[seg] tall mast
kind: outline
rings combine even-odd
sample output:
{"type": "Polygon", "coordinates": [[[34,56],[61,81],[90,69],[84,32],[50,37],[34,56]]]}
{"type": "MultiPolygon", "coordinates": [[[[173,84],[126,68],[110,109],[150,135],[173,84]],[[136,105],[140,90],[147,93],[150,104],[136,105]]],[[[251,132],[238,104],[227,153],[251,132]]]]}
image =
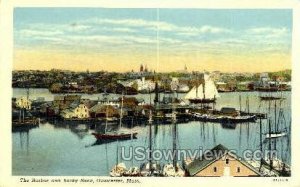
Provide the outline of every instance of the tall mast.
{"type": "Polygon", "coordinates": [[[117,146],[116,155],[117,155],[116,160],[116,168],[117,166],[119,161],[118,157],[119,159],[119,149],[118,151],[119,147],[118,146],[119,144],[117,142],[117,146]]]}
{"type": "Polygon", "coordinates": [[[121,104],[120,117],[119,127],[120,129],[122,125],[123,111],[123,93],[122,91],[121,104]]]}
{"type": "MultiPolygon", "coordinates": [[[[158,104],[160,99],[159,100],[159,95],[158,84],[156,80],[155,85],[155,93],[154,104],[157,105],[158,104]]],[[[151,100],[150,103],[151,105],[151,100]]]]}
{"type": "Polygon", "coordinates": [[[239,100],[240,112],[242,110],[241,101],[241,94],[239,94],[239,100]]]}
{"type": "Polygon", "coordinates": [[[107,127],[108,113],[108,105],[106,105],[106,114],[105,127],[105,135],[107,131],[107,127]]]}
{"type": "Polygon", "coordinates": [[[26,92],[27,94],[27,100],[29,100],[29,88],[28,87],[26,92]]]}
{"type": "Polygon", "coordinates": [[[196,83],[196,98],[198,98],[198,91],[199,83],[196,83]]]}
{"type": "Polygon", "coordinates": [[[21,119],[22,109],[23,108],[19,109],[19,122],[21,122],[21,119]]]}
{"type": "Polygon", "coordinates": [[[174,154],[173,162],[173,166],[176,172],[178,171],[177,164],[177,153],[176,151],[177,147],[176,149],[177,133],[177,128],[176,119],[175,106],[173,102],[173,106],[172,111],[173,109],[172,115],[173,131],[173,156],[174,154]]]}
{"type": "MultiPolygon", "coordinates": [[[[274,111],[275,115],[274,113],[275,117],[274,122],[275,124],[275,126],[274,129],[275,127],[274,132],[275,134],[278,133],[278,129],[277,116],[277,108],[276,99],[275,102],[274,111]]],[[[274,144],[274,150],[278,149],[277,148],[277,141],[275,137],[274,144]]]]}
{"type": "Polygon", "coordinates": [[[203,91],[203,99],[205,99],[205,78],[202,85],[203,91]]]}
{"type": "MultiPolygon", "coordinates": [[[[273,164],[271,152],[272,151],[271,142],[272,144],[271,139],[271,138],[269,138],[269,157],[270,165],[269,163],[270,169],[271,171],[273,168],[273,164]]],[[[269,130],[269,136],[271,136],[271,123],[269,118],[268,122],[269,130]]]]}
{"type": "Polygon", "coordinates": [[[277,119],[277,109],[276,100],[273,102],[275,102],[274,105],[274,114],[275,118],[274,116],[275,120],[274,118],[275,125],[274,128],[275,126],[275,131],[276,133],[278,129],[277,125],[277,121],[276,123],[277,119]]]}
{"type": "Polygon", "coordinates": [[[152,165],[152,112],[150,109],[149,118],[149,165],[150,175],[151,175],[153,170],[152,165]]]}
{"type": "Polygon", "coordinates": [[[150,89],[149,87],[149,93],[150,101],[150,105],[152,105],[152,101],[150,89]]]}
{"type": "MultiPolygon", "coordinates": [[[[262,149],[262,124],[261,117],[259,118],[260,120],[260,127],[259,125],[260,129],[260,147],[261,155],[263,150],[262,151],[263,147],[262,149]]],[[[259,171],[261,171],[262,164],[263,158],[261,158],[260,161],[260,166],[259,171]]]]}
{"type": "Polygon", "coordinates": [[[248,115],[250,112],[249,100],[249,96],[247,94],[247,109],[248,115]]]}

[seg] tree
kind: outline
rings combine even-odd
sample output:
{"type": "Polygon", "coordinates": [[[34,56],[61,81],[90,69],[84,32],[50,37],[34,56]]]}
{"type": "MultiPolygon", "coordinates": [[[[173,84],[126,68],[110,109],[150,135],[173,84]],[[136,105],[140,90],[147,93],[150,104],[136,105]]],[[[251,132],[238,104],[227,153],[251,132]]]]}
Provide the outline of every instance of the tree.
{"type": "Polygon", "coordinates": [[[53,83],[50,87],[50,91],[54,93],[58,93],[62,90],[60,89],[64,86],[60,83],[53,83]]]}

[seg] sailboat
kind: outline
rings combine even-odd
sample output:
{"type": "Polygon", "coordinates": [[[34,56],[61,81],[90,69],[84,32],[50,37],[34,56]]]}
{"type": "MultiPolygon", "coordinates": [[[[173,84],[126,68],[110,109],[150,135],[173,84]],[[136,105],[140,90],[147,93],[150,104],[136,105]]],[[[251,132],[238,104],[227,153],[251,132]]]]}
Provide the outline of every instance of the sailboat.
{"type": "Polygon", "coordinates": [[[220,97],[216,87],[214,83],[207,74],[204,74],[202,83],[198,86],[194,86],[186,95],[184,98],[188,100],[192,103],[196,104],[203,103],[214,103],[216,100],[216,98],[220,97]]]}
{"type": "Polygon", "coordinates": [[[148,124],[149,122],[149,161],[145,163],[142,164],[140,168],[141,176],[145,176],[143,177],[150,176],[161,176],[161,168],[160,164],[152,161],[152,125],[153,121],[152,116],[152,112],[150,109],[148,124]]]}
{"type": "Polygon", "coordinates": [[[126,167],[125,163],[119,163],[119,159],[118,158],[119,154],[118,149],[118,143],[117,145],[117,150],[116,157],[117,155],[116,159],[117,157],[116,162],[116,164],[112,169],[110,172],[110,176],[113,177],[119,177],[123,176],[123,175],[126,171],[126,167]]]}
{"type": "MultiPolygon", "coordinates": [[[[128,177],[136,177],[141,176],[140,171],[140,169],[138,167],[134,166],[133,165],[133,159],[131,159],[132,163],[131,162],[131,167],[123,173],[123,176],[128,177]]],[[[132,124],[131,128],[133,125],[133,119],[132,117],[132,121],[131,126],[132,124]]],[[[132,141],[130,142],[132,143],[132,141]]],[[[130,145],[132,146],[132,144],[130,145]]]]}
{"type": "Polygon", "coordinates": [[[177,152],[176,148],[177,138],[177,127],[176,120],[177,122],[176,115],[174,108],[173,106],[173,115],[172,119],[173,129],[173,163],[166,164],[163,168],[163,175],[167,177],[183,177],[185,174],[184,170],[181,168],[177,162],[177,152]]]}
{"type": "Polygon", "coordinates": [[[259,96],[261,101],[279,100],[285,99],[282,94],[282,90],[279,89],[278,83],[276,80],[273,86],[267,85],[263,85],[257,88],[257,89],[260,93],[259,96]]]}
{"type": "MultiPolygon", "coordinates": [[[[106,130],[104,134],[100,133],[92,133],[92,135],[94,135],[97,140],[128,140],[132,138],[136,139],[138,134],[137,132],[131,133],[123,132],[117,131],[119,132],[106,132],[106,130]]],[[[124,99],[122,94],[121,105],[121,109],[120,116],[119,127],[121,130],[122,125],[123,111],[123,101],[124,99]]],[[[106,118],[106,125],[105,129],[108,129],[107,128],[107,117],[106,118]]],[[[107,115],[107,113],[106,111],[106,117],[107,115]]]]}
{"type": "MultiPolygon", "coordinates": [[[[270,132],[265,134],[266,135],[266,139],[269,139],[282,137],[287,135],[287,134],[284,130],[280,130],[279,127],[279,120],[280,118],[284,118],[283,114],[283,110],[281,108],[280,110],[278,118],[278,122],[277,119],[277,107],[276,103],[277,103],[275,99],[274,104],[274,124],[275,128],[272,132],[272,129],[270,132]]],[[[281,103],[280,104],[281,106],[281,103]]]]}
{"type": "Polygon", "coordinates": [[[272,94],[275,92],[267,92],[265,93],[261,93],[260,96],[259,95],[261,101],[265,101],[276,100],[281,100],[286,99],[282,96],[282,92],[281,91],[279,95],[276,91],[276,94],[272,94]]]}
{"type": "MultiPolygon", "coordinates": [[[[277,172],[272,169],[273,162],[272,162],[273,160],[270,154],[269,154],[265,156],[267,156],[270,158],[265,157],[264,159],[263,155],[260,159],[261,160],[251,159],[247,160],[248,163],[255,168],[260,172],[262,176],[274,177],[278,177],[279,176],[277,172]]],[[[262,123],[262,118],[260,118],[259,128],[260,142],[260,152],[263,153],[263,148],[262,123]]],[[[271,143],[269,140],[269,151],[271,151],[271,143]]],[[[270,129],[270,120],[269,122],[269,131],[270,129]]]]}
{"type": "MultiPolygon", "coordinates": [[[[277,173],[277,175],[282,176],[290,176],[291,170],[290,166],[277,157],[274,157],[274,155],[269,154],[268,157],[267,156],[265,160],[263,160],[265,165],[268,166],[270,171],[273,171],[277,173]]],[[[269,151],[272,152],[272,143],[271,139],[268,139],[269,147],[269,151]]],[[[271,134],[271,124],[269,119],[269,134],[271,134]]],[[[276,139],[274,139],[274,148],[276,151],[276,139]]]]}

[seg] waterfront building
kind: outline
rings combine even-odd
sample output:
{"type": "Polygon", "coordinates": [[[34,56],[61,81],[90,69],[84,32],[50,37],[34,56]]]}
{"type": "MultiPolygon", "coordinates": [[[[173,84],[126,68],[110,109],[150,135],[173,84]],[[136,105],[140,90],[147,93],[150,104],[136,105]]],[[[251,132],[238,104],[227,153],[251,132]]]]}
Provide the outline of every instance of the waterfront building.
{"type": "Polygon", "coordinates": [[[255,168],[248,163],[243,159],[237,155],[232,151],[220,144],[211,150],[206,152],[198,158],[194,159],[189,159],[185,160],[184,164],[184,168],[185,168],[188,175],[198,177],[202,176],[209,177],[225,176],[244,177],[249,176],[256,177],[261,176],[260,172],[255,168]]]}
{"type": "Polygon", "coordinates": [[[19,97],[21,98],[16,99],[16,107],[23,109],[31,110],[29,109],[31,109],[31,105],[32,103],[28,98],[24,97],[19,97]]]}
{"type": "Polygon", "coordinates": [[[100,99],[99,97],[98,100],[98,104],[105,105],[110,105],[118,108],[120,106],[119,99],[117,98],[110,98],[110,99],[105,97],[105,98],[100,99]]]}
{"type": "Polygon", "coordinates": [[[111,105],[107,105],[99,103],[90,108],[89,112],[91,117],[95,118],[102,117],[118,117],[119,115],[119,111],[115,106],[111,105]]]}
{"type": "Polygon", "coordinates": [[[62,110],[66,109],[69,105],[75,101],[80,101],[81,97],[81,95],[55,95],[54,98],[53,102],[53,106],[57,107],[61,110],[62,110]]]}
{"type": "Polygon", "coordinates": [[[77,118],[81,119],[88,118],[90,117],[89,112],[89,110],[87,106],[77,101],[76,101],[72,103],[71,102],[70,106],[62,111],[61,112],[60,114],[62,118],[66,119],[77,118]]]}

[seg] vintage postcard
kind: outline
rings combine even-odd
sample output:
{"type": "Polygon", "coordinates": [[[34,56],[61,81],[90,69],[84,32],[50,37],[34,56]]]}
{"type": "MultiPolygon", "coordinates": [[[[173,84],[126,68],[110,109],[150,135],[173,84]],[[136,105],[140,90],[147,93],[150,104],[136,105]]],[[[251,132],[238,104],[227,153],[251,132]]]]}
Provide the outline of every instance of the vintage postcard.
{"type": "Polygon", "coordinates": [[[11,45],[1,46],[11,52],[11,60],[5,63],[8,69],[2,76],[8,77],[2,87],[12,90],[4,96],[9,106],[6,119],[10,120],[9,127],[8,156],[11,160],[6,167],[10,173],[1,175],[0,186],[45,185],[152,185],[152,179],[165,182],[170,185],[191,184],[215,185],[222,181],[226,184],[246,184],[252,183],[271,185],[299,186],[296,150],[297,132],[296,106],[297,78],[294,67],[295,60],[294,48],[299,46],[295,41],[300,33],[295,20],[299,22],[297,1],[284,4],[278,4],[274,6],[242,4],[240,8],[231,4],[202,7],[200,3],[183,6],[138,3],[132,6],[105,3],[81,4],[77,6],[29,4],[2,3],[3,10],[9,12],[9,20],[2,23],[10,34],[11,45]]]}

